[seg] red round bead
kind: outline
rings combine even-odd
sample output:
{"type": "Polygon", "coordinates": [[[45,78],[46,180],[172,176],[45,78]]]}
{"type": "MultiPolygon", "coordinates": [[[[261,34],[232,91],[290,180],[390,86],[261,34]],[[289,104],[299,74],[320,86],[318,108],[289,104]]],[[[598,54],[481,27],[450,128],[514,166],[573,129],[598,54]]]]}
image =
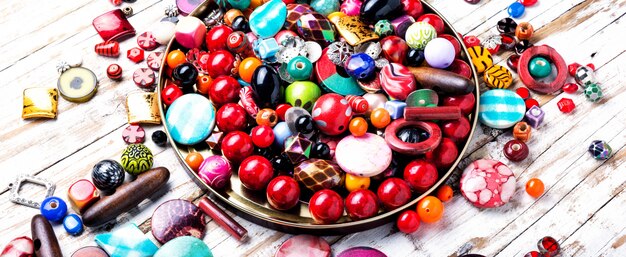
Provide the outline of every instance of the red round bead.
{"type": "Polygon", "coordinates": [[[234,131],[230,132],[223,138],[221,146],[223,156],[233,163],[240,163],[244,159],[253,154],[254,148],[251,138],[248,134],[240,131],[234,131]]]}
{"type": "Polygon", "coordinates": [[[448,96],[443,98],[443,102],[442,105],[445,106],[459,106],[463,115],[469,115],[472,111],[474,109],[476,100],[474,94],[472,93],[468,93],[470,94],[462,95],[448,96]]]}
{"type": "Polygon", "coordinates": [[[273,176],[273,169],[272,165],[269,160],[261,156],[254,155],[249,157],[242,161],[239,167],[238,174],[240,179],[243,186],[251,190],[261,190],[265,189],[268,184],[273,176]]]}
{"type": "Polygon", "coordinates": [[[480,39],[475,36],[464,36],[463,39],[465,46],[468,48],[475,46],[479,46],[481,42],[480,39]]]}
{"type": "Polygon", "coordinates": [[[106,72],[107,72],[107,75],[110,79],[117,80],[121,79],[123,70],[122,69],[118,64],[112,64],[110,65],[109,65],[106,72]]]}
{"type": "Polygon", "coordinates": [[[540,253],[542,253],[544,257],[553,257],[558,255],[560,251],[560,246],[557,240],[549,236],[545,236],[547,237],[544,237],[538,242],[537,247],[540,253]]]}
{"type": "Polygon", "coordinates": [[[470,121],[465,117],[461,117],[460,119],[454,120],[444,122],[441,126],[443,134],[445,137],[449,138],[455,142],[459,142],[467,138],[471,129],[470,121]]]}
{"type": "Polygon", "coordinates": [[[343,215],[344,207],[343,199],[341,197],[338,193],[332,190],[328,189],[324,189],[315,193],[311,198],[309,202],[309,211],[312,217],[317,223],[326,224],[334,223],[343,215]]]}
{"type": "Polygon", "coordinates": [[[523,99],[528,99],[530,96],[530,92],[528,88],[524,87],[519,87],[521,88],[516,89],[516,93],[523,99]]]}
{"type": "Polygon", "coordinates": [[[290,104],[284,103],[282,104],[280,104],[277,106],[275,111],[280,120],[283,121],[285,120],[285,115],[287,110],[292,107],[290,104]]]}
{"type": "Polygon", "coordinates": [[[589,63],[585,66],[590,67],[594,72],[595,70],[595,65],[593,63],[589,63]]]}
{"type": "Polygon", "coordinates": [[[574,77],[577,69],[581,66],[581,65],[577,63],[573,63],[568,65],[568,72],[570,76],[574,77]]]}
{"type": "Polygon", "coordinates": [[[578,91],[578,85],[575,83],[566,83],[562,88],[563,91],[567,93],[572,94],[578,91]]]}
{"type": "Polygon", "coordinates": [[[420,225],[420,222],[418,213],[412,210],[406,210],[399,215],[397,219],[396,224],[399,230],[404,233],[409,234],[414,232],[417,231],[420,225]]]}
{"type": "Polygon", "coordinates": [[[214,105],[219,106],[223,105],[227,103],[234,103],[238,101],[239,97],[239,93],[241,86],[235,78],[228,76],[219,76],[214,79],[211,83],[208,94],[210,99],[214,105]]]}
{"type": "Polygon", "coordinates": [[[350,193],[345,200],[345,207],[348,214],[353,220],[360,220],[369,218],[375,216],[378,212],[379,209],[377,196],[371,191],[367,189],[360,189],[350,193]]]}
{"type": "Polygon", "coordinates": [[[297,205],[299,200],[300,194],[300,189],[298,183],[292,177],[286,176],[278,176],[270,181],[267,187],[266,194],[267,199],[269,204],[274,208],[280,210],[287,210],[292,208],[297,205]]]}
{"type": "Polygon", "coordinates": [[[529,154],[529,149],[527,145],[523,142],[519,140],[513,139],[515,140],[511,140],[504,145],[504,154],[506,158],[512,161],[517,162],[521,161],[527,158],[529,154]]]}
{"type": "Polygon", "coordinates": [[[403,8],[404,12],[408,15],[414,18],[418,18],[423,12],[423,6],[420,0],[402,0],[403,8]]]}
{"type": "Polygon", "coordinates": [[[534,106],[540,107],[539,106],[539,102],[536,100],[532,98],[527,98],[529,99],[525,99],[526,110],[528,110],[534,106]]]}
{"type": "Polygon", "coordinates": [[[432,151],[426,153],[425,158],[431,162],[434,163],[437,168],[443,169],[451,167],[454,162],[458,156],[458,149],[455,143],[451,139],[447,138],[443,138],[439,146],[432,151]]]}
{"type": "Polygon", "coordinates": [[[165,86],[161,92],[161,96],[163,101],[166,105],[170,105],[179,97],[183,95],[183,93],[181,89],[177,86],[173,84],[168,84],[170,85],[165,86]]]}
{"type": "Polygon", "coordinates": [[[386,59],[387,59],[391,62],[402,64],[406,58],[406,54],[410,47],[406,44],[405,40],[397,36],[388,36],[379,41],[382,49],[382,53],[386,59]]]}
{"type": "Polygon", "coordinates": [[[522,5],[526,6],[526,7],[535,5],[537,2],[537,0],[519,0],[519,1],[522,5]]]}
{"type": "Polygon", "coordinates": [[[274,133],[271,127],[266,125],[261,125],[254,127],[251,131],[251,135],[252,141],[257,147],[264,148],[271,146],[275,138],[275,137],[274,133]]]}
{"type": "Polygon", "coordinates": [[[433,26],[435,29],[438,35],[444,33],[445,26],[443,20],[438,15],[430,13],[422,15],[415,21],[420,22],[426,22],[433,26]]]}
{"type": "Polygon", "coordinates": [[[218,50],[228,49],[227,48],[226,44],[228,40],[228,36],[233,32],[233,29],[225,25],[219,25],[210,29],[206,35],[206,45],[209,51],[210,52],[218,50]]]}
{"type": "Polygon", "coordinates": [[[404,169],[404,178],[415,191],[422,193],[426,191],[435,184],[438,178],[438,174],[436,166],[430,162],[425,160],[418,159],[410,162],[404,169]]]}
{"type": "Polygon", "coordinates": [[[411,200],[411,190],[409,184],[405,181],[399,178],[388,178],[380,184],[377,191],[377,195],[384,207],[388,210],[392,210],[402,206],[407,203],[411,200]]]}
{"type": "Polygon", "coordinates": [[[471,79],[472,75],[471,69],[469,65],[464,61],[459,59],[455,59],[452,63],[447,69],[452,72],[456,73],[467,78],[467,79],[471,79]]]}
{"type": "Polygon", "coordinates": [[[247,122],[247,114],[243,107],[237,104],[233,103],[227,103],[218,110],[216,114],[216,124],[220,131],[227,133],[228,132],[242,130],[246,128],[247,122]]]}
{"type": "Polygon", "coordinates": [[[523,256],[526,257],[543,257],[543,255],[537,251],[532,251],[527,253],[523,256]]]}
{"type": "Polygon", "coordinates": [[[446,39],[452,44],[455,50],[455,56],[459,56],[461,49],[460,43],[459,42],[455,37],[448,34],[442,34],[438,36],[438,37],[446,39]]]}
{"type": "Polygon", "coordinates": [[[235,58],[234,58],[233,54],[226,50],[219,50],[209,53],[207,60],[206,67],[203,67],[205,71],[207,71],[212,78],[215,78],[222,75],[231,75],[234,67],[235,58]]]}

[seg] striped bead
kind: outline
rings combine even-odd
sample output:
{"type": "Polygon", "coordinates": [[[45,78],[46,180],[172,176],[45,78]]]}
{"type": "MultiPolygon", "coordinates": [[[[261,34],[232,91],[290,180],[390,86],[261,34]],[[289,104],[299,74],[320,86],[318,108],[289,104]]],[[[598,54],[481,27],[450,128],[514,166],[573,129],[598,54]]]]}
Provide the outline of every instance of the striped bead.
{"type": "Polygon", "coordinates": [[[526,111],[526,107],[522,98],[513,91],[502,89],[493,89],[483,93],[480,97],[480,102],[478,118],[479,118],[480,122],[489,127],[499,129],[503,129],[510,128],[523,119],[526,111]]]}
{"type": "Polygon", "coordinates": [[[102,42],[95,45],[95,51],[98,55],[110,57],[114,57],[119,55],[120,53],[120,47],[118,42],[116,41],[105,41],[107,42],[102,42]]]}
{"type": "Polygon", "coordinates": [[[121,79],[122,75],[122,67],[117,64],[112,64],[108,66],[107,71],[107,75],[110,79],[114,80],[118,80],[121,79]]]}
{"type": "Polygon", "coordinates": [[[474,46],[468,49],[468,50],[471,60],[475,67],[477,72],[480,73],[484,72],[485,70],[493,65],[493,60],[491,55],[489,51],[485,48],[481,46],[474,46]]]}
{"type": "Polygon", "coordinates": [[[484,76],[484,80],[489,88],[507,89],[512,83],[512,75],[510,71],[504,67],[499,65],[493,65],[485,70],[484,76]]]}
{"type": "Polygon", "coordinates": [[[364,113],[369,109],[369,105],[367,101],[364,97],[355,95],[346,95],[345,97],[347,100],[350,106],[355,113],[364,113]]]}

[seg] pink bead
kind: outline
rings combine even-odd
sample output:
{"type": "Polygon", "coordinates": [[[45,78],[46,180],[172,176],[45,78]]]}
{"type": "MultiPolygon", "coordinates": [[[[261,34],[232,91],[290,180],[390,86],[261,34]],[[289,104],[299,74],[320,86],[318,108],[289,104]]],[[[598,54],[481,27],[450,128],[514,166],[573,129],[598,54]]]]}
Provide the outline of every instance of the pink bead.
{"type": "Polygon", "coordinates": [[[223,188],[229,182],[232,172],[231,164],[228,160],[221,156],[217,155],[213,155],[208,157],[203,161],[198,170],[198,176],[207,184],[211,187],[217,189],[223,188]]]}
{"type": "Polygon", "coordinates": [[[184,47],[191,49],[192,48],[199,48],[204,42],[205,36],[207,32],[206,26],[204,24],[200,19],[190,16],[180,18],[180,19],[176,26],[176,30],[175,37],[177,42],[184,47]]]}
{"type": "Polygon", "coordinates": [[[34,256],[34,248],[33,241],[28,237],[22,236],[24,237],[19,237],[14,239],[9,242],[0,254],[0,256],[15,257],[30,257],[34,256]]]}
{"type": "Polygon", "coordinates": [[[358,16],[363,2],[360,0],[347,0],[342,3],[340,7],[340,11],[344,13],[348,16],[358,16]]]}
{"type": "Polygon", "coordinates": [[[502,163],[494,160],[480,159],[470,164],[463,172],[460,182],[460,188],[463,195],[467,200],[475,206],[481,208],[492,208],[501,206],[507,203],[511,198],[515,192],[516,180],[514,174],[509,167],[502,163]]]}

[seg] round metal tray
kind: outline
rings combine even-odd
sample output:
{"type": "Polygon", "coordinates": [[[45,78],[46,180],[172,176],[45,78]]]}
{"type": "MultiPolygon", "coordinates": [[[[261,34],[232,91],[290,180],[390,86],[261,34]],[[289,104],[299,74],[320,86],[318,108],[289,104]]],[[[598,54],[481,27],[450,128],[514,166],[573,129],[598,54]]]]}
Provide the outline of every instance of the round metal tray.
{"type": "MultiPolygon", "coordinates": [[[[205,157],[219,153],[213,152],[204,144],[191,146],[174,143],[166,126],[164,128],[180,162],[184,169],[199,187],[211,193],[211,198],[216,199],[223,206],[250,221],[266,227],[288,233],[297,234],[303,233],[321,235],[332,235],[352,233],[374,228],[393,220],[396,214],[414,205],[421,199],[430,194],[448,178],[466,151],[476,127],[477,120],[476,115],[479,103],[479,91],[478,78],[475,68],[467,58],[468,54],[467,50],[458,34],[444,17],[426,2],[422,2],[426,13],[434,13],[438,15],[445,21],[446,31],[457,39],[462,47],[462,59],[470,65],[475,86],[476,104],[474,112],[470,117],[472,128],[467,140],[459,152],[459,157],[448,171],[444,173],[440,172],[441,176],[435,185],[426,192],[416,197],[408,203],[395,210],[382,212],[372,218],[356,221],[352,221],[345,215],[335,224],[320,225],[314,223],[309,213],[307,203],[301,201],[298,206],[289,211],[279,211],[271,208],[265,199],[265,192],[256,192],[245,189],[241,184],[235,168],[230,181],[230,185],[223,189],[213,189],[203,182],[191,168],[184,161],[186,155],[191,152],[201,152],[205,157]]],[[[217,6],[212,0],[208,0],[196,8],[190,15],[202,18],[217,6]]],[[[163,58],[157,90],[159,96],[166,83],[166,76],[162,76],[165,65],[166,58],[163,58]]],[[[165,51],[165,55],[172,49],[183,48],[173,39],[168,45],[165,51]]],[[[159,98],[160,115],[165,118],[166,106],[162,103],[161,96],[159,98]]]]}

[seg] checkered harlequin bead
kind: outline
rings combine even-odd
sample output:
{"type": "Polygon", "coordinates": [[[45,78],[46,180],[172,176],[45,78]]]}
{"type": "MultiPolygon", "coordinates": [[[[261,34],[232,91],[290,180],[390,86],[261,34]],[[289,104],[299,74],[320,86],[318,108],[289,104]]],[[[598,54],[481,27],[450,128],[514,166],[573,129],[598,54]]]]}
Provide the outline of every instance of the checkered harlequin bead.
{"type": "Polygon", "coordinates": [[[314,12],[312,8],[308,5],[300,4],[291,4],[287,5],[287,17],[283,27],[288,30],[290,30],[296,32],[298,31],[297,23],[302,15],[314,12]]]}
{"type": "Polygon", "coordinates": [[[587,85],[587,86],[584,90],[585,97],[590,101],[593,102],[597,102],[602,99],[603,95],[602,91],[598,84],[592,83],[591,83],[587,85]]]}
{"type": "Polygon", "coordinates": [[[318,191],[324,189],[328,189],[342,185],[344,175],[338,165],[331,161],[319,159],[309,159],[296,166],[294,170],[294,178],[303,184],[312,191],[318,191]]]}
{"type": "Polygon", "coordinates": [[[588,150],[592,155],[595,159],[601,160],[605,160],[609,158],[610,157],[612,153],[612,149],[605,141],[599,140],[594,140],[589,147],[588,150]]]}
{"type": "Polygon", "coordinates": [[[327,18],[322,15],[318,13],[309,13],[301,16],[297,23],[298,31],[302,38],[308,41],[315,41],[321,45],[325,46],[335,41],[335,32],[331,23],[327,18]]]}

